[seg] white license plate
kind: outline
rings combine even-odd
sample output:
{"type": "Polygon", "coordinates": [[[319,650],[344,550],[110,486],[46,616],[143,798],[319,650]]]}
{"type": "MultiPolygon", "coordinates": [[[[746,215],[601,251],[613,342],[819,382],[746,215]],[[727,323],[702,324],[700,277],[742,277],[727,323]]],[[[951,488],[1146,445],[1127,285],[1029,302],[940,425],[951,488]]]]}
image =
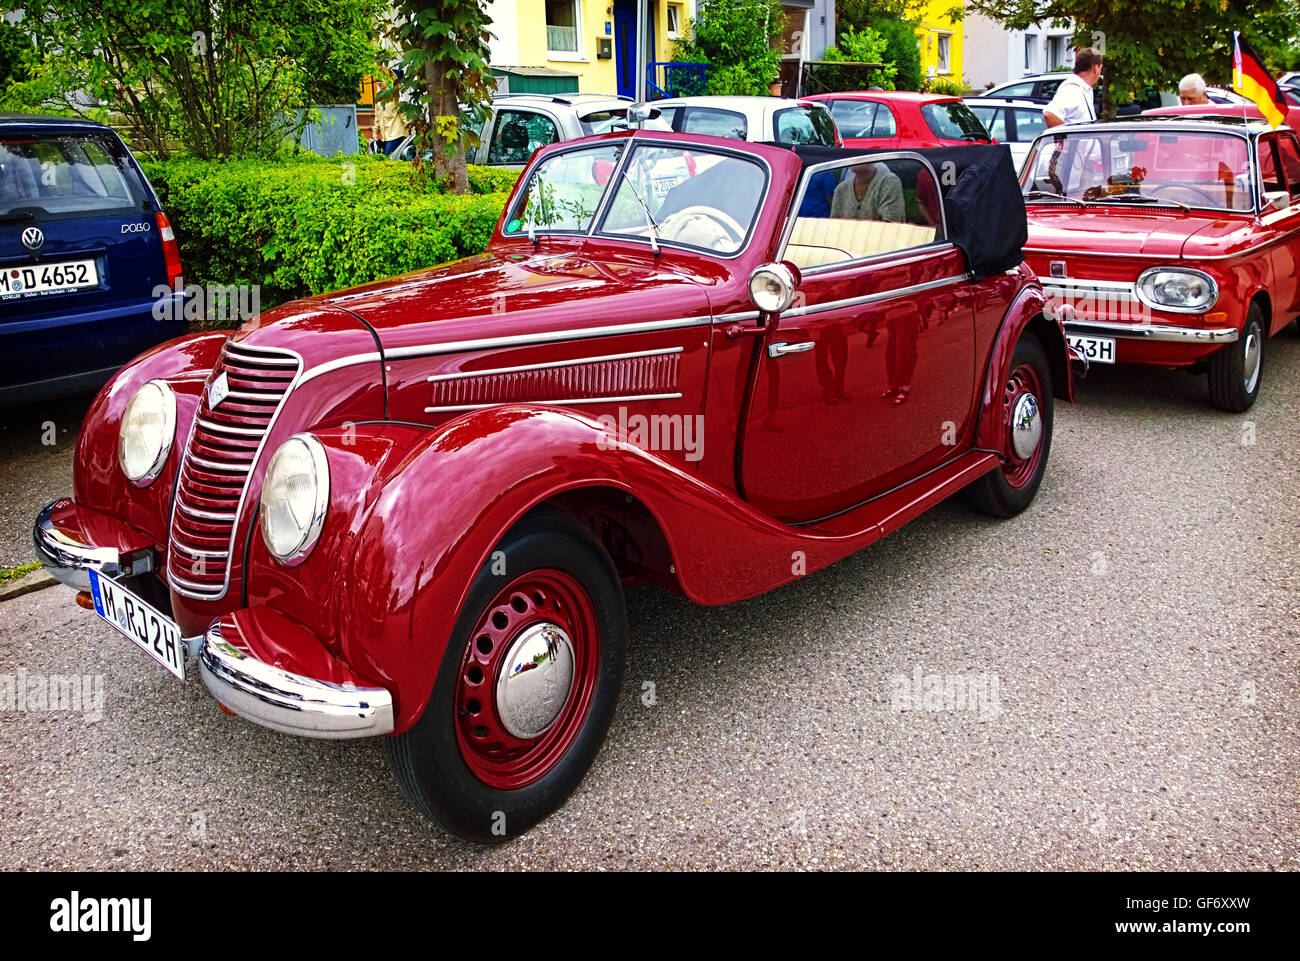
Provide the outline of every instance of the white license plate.
{"type": "Polygon", "coordinates": [[[1070,347],[1083,356],[1091,363],[1115,364],[1116,360],[1115,339],[1084,336],[1068,335],[1067,339],[1070,347]]]}
{"type": "Polygon", "coordinates": [[[184,680],[185,646],[181,632],[174,621],[159,612],[132,592],[110,578],[102,577],[93,568],[90,572],[91,591],[96,613],[136,644],[178,678],[184,680]]]}
{"type": "Polygon", "coordinates": [[[0,268],[0,299],[64,293],[99,286],[99,281],[95,259],[0,268]]]}

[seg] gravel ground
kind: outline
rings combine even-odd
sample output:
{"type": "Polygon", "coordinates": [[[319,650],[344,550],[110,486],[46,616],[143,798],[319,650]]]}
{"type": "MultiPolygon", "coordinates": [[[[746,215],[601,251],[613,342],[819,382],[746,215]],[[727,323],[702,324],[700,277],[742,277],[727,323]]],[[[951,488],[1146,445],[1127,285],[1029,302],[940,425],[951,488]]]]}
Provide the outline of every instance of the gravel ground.
{"type": "MultiPolygon", "coordinates": [[[[1295,869],[1300,866],[1300,643],[1295,492],[1300,485],[1300,340],[1288,332],[1271,342],[1263,396],[1246,416],[1227,416],[1208,408],[1204,378],[1142,369],[1100,369],[1081,385],[1078,407],[1060,409],[1048,478],[1033,509],[1011,522],[992,523],[951,500],[875,547],[767,596],[708,610],[648,588],[629,595],[632,642],[626,688],[608,742],[580,789],[558,813],[519,839],[490,849],[453,840],[409,809],[388,773],[378,744],[314,742],[278,735],[220,713],[196,680],[180,686],[56,587],[0,605],[0,673],[103,675],[106,697],[98,721],[73,713],[0,712],[0,867],[10,869],[459,868],[1295,869]],[[917,670],[981,693],[977,708],[893,710],[917,670]]],[[[5,509],[6,545],[26,537],[30,510],[67,489],[68,446],[49,452],[7,440],[0,476],[18,492],[5,509]]]]}

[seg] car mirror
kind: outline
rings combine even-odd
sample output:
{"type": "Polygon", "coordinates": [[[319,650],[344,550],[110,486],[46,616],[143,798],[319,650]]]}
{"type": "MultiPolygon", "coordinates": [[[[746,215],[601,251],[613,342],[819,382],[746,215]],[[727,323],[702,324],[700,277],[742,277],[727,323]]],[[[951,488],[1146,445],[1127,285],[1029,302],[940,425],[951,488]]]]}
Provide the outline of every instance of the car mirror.
{"type": "Polygon", "coordinates": [[[661,115],[661,111],[645,102],[631,104],[627,109],[625,118],[629,127],[638,126],[649,120],[656,119],[661,115]]]}

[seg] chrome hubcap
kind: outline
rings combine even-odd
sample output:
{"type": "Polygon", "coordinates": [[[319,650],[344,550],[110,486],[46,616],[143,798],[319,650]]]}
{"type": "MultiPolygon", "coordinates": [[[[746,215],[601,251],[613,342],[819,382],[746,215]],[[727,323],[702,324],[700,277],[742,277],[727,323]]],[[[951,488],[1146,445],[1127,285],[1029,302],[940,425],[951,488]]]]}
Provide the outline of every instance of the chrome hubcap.
{"type": "Polygon", "coordinates": [[[1244,348],[1243,373],[1245,390],[1248,394],[1253,391],[1258,380],[1260,372],[1262,348],[1262,343],[1257,328],[1252,327],[1246,337],[1244,348]]]}
{"type": "Polygon", "coordinates": [[[556,624],[546,622],[531,625],[515,639],[505,657],[495,688],[497,713],[504,727],[515,737],[529,739],[540,736],[556,721],[569,697],[574,682],[574,652],[570,636],[556,624]]]}
{"type": "Polygon", "coordinates": [[[1012,445],[1017,457],[1023,460],[1030,458],[1037,449],[1042,435],[1042,419],[1039,405],[1033,394],[1025,393],[1017,399],[1012,410],[1011,425],[1012,445]]]}

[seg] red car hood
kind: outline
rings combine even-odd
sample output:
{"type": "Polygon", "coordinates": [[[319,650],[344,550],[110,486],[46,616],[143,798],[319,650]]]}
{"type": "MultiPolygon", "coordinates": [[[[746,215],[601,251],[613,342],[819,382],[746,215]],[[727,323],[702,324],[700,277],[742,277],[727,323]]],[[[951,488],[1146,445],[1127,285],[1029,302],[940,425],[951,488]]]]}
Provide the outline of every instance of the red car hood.
{"type": "Polygon", "coordinates": [[[1193,252],[1224,252],[1221,246],[1228,237],[1249,229],[1243,218],[1230,218],[1206,212],[1188,213],[1176,208],[1132,210],[1101,207],[1086,209],[1061,205],[1029,204],[1027,209],[1029,233],[1026,249],[1031,252],[1073,251],[1102,254],[1125,254],[1171,257],[1185,256],[1193,252]],[[1205,238],[1208,250],[1200,251],[1201,242],[1189,243],[1197,235],[1205,238]]]}
{"type": "Polygon", "coordinates": [[[373,328],[385,353],[398,349],[507,336],[580,329],[668,317],[709,316],[709,298],[698,282],[650,257],[626,256],[596,257],[544,243],[538,252],[525,255],[492,252],[392,279],[314,298],[318,302],[353,313],[373,328]]]}

